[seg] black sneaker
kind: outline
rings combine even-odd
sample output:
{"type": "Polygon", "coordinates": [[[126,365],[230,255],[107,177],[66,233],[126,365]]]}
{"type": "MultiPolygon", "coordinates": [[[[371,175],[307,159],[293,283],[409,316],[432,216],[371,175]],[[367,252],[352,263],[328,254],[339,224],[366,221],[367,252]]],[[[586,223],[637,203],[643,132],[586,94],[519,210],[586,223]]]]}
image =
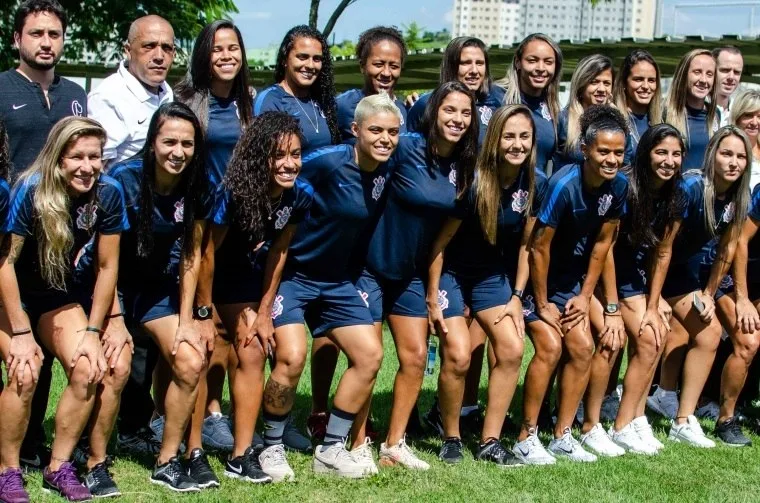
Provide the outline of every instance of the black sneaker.
{"type": "Polygon", "coordinates": [[[744,435],[738,422],[735,417],[732,417],[722,423],[716,422],[714,433],[721,441],[730,446],[739,447],[748,447],[752,445],[751,440],[744,435]]]}
{"type": "Polygon", "coordinates": [[[227,460],[225,464],[225,476],[236,479],[258,484],[272,483],[272,478],[263,471],[259,459],[259,451],[252,446],[247,449],[243,455],[227,460]]]}
{"type": "Polygon", "coordinates": [[[112,478],[108,470],[107,463],[103,462],[96,465],[85,475],[84,480],[85,485],[90,491],[93,496],[99,498],[116,497],[122,495],[112,478]]]}
{"type": "Polygon", "coordinates": [[[461,439],[456,437],[450,437],[445,439],[444,440],[439,455],[439,459],[444,462],[450,464],[457,464],[463,461],[463,445],[461,439]]]}
{"type": "Polygon", "coordinates": [[[200,488],[220,487],[219,481],[212,469],[210,465],[207,457],[204,451],[200,448],[196,448],[191,451],[189,458],[184,461],[187,474],[194,480],[195,480],[200,488]]]}
{"type": "Polygon", "coordinates": [[[30,447],[22,446],[19,454],[20,466],[26,471],[41,471],[42,469],[50,464],[51,456],[51,449],[43,444],[37,444],[30,447]]]}
{"type": "Polygon", "coordinates": [[[464,435],[475,436],[479,437],[482,431],[484,420],[482,408],[478,407],[477,409],[470,412],[465,415],[460,416],[460,432],[464,435]]]}
{"type": "Polygon", "coordinates": [[[498,466],[505,468],[522,466],[523,463],[511,452],[503,447],[503,445],[496,439],[492,438],[487,442],[479,446],[478,452],[476,458],[481,461],[486,461],[494,463],[498,466]]]}
{"type": "Polygon", "coordinates": [[[444,430],[442,422],[442,418],[439,405],[437,399],[436,399],[428,412],[424,417],[424,420],[428,427],[439,436],[443,436],[444,430]]]}
{"type": "Polygon", "coordinates": [[[86,470],[86,467],[89,456],[89,439],[87,435],[83,434],[80,438],[76,445],[72,454],[72,459],[75,465],[82,469],[86,470]]]}
{"type": "Polygon", "coordinates": [[[151,483],[163,486],[175,492],[199,492],[200,488],[197,482],[186,473],[181,464],[179,459],[176,455],[163,465],[156,465],[150,478],[151,483]]]}
{"type": "Polygon", "coordinates": [[[153,431],[149,427],[144,427],[133,433],[118,433],[117,438],[117,445],[119,450],[123,453],[135,456],[155,456],[160,452],[161,442],[155,435],[153,431]]]}

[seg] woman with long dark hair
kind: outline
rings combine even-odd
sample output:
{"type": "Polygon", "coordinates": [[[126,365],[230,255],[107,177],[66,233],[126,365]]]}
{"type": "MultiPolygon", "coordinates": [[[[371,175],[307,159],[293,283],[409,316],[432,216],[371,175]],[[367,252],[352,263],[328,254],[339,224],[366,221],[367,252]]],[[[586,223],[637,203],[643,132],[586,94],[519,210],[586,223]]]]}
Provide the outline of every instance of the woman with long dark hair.
{"type": "Polygon", "coordinates": [[[113,307],[118,272],[120,235],[127,228],[121,186],[102,172],[102,155],[107,133],[92,119],[68,117],[54,126],[43,149],[35,161],[21,176],[14,190],[5,231],[7,240],[0,266],[0,294],[10,322],[12,336],[20,339],[12,347],[12,366],[38,364],[41,353],[34,349],[33,333],[63,365],[68,381],[58,405],[50,465],[43,471],[43,486],[72,501],[90,500],[93,494],[110,497],[119,493],[106,467],[106,449],[119,405],[119,396],[128,376],[131,357],[129,334],[113,330],[106,317],[113,307]],[[90,457],[87,461],[86,486],[80,482],[70,458],[80,436],[87,426],[90,422],[90,457]],[[74,270],[78,259],[88,247],[93,251],[94,286],[82,287],[75,281],[74,270]]]}
{"type": "MultiPolygon", "coordinates": [[[[379,340],[382,335],[382,321],[386,316],[396,344],[400,366],[395,380],[389,432],[380,450],[380,463],[387,465],[399,464],[413,469],[428,469],[429,465],[417,457],[405,442],[406,427],[421,387],[425,365],[426,343],[428,329],[423,278],[427,269],[427,259],[432,242],[446,217],[454,213],[457,199],[465,194],[473,178],[477,150],[478,124],[475,119],[475,99],[468,87],[457,80],[440,84],[432,94],[420,125],[420,133],[410,133],[401,136],[398,147],[391,162],[395,170],[389,182],[387,201],[370,239],[366,265],[357,283],[357,288],[367,299],[379,340]]],[[[462,354],[451,354],[452,361],[469,361],[470,347],[462,354]]],[[[461,443],[446,444],[458,448],[451,457],[461,457],[461,443]]]]}
{"type": "Polygon", "coordinates": [[[279,48],[276,62],[274,79],[276,83],[258,94],[254,104],[254,114],[258,115],[266,111],[285,111],[298,118],[302,130],[304,141],[301,148],[305,154],[320,147],[340,143],[341,138],[339,129],[333,75],[332,60],[327,42],[319,31],[300,24],[287,32],[279,48]]]}
{"type": "MultiPolygon", "coordinates": [[[[530,272],[538,316],[555,331],[555,337],[562,337],[564,362],[559,373],[559,410],[549,451],[574,461],[592,462],[598,458],[586,450],[572,435],[570,428],[590,377],[595,346],[599,346],[598,357],[608,360],[620,349],[623,323],[618,323],[617,290],[602,271],[624,207],[628,180],[620,171],[623,161],[627,123],[618,111],[608,106],[593,105],[581,115],[580,143],[584,158],[583,164],[569,164],[553,175],[533,232],[530,247],[530,272]],[[589,329],[591,308],[602,311],[593,297],[593,293],[601,275],[606,305],[603,327],[596,343],[589,329]]],[[[587,418],[581,439],[584,444],[602,455],[617,455],[615,446],[598,423],[587,418]]],[[[598,415],[598,407],[589,407],[593,412],[598,415]]],[[[604,388],[601,396],[595,397],[600,406],[604,388]]]]}
{"type": "Polygon", "coordinates": [[[681,215],[683,203],[681,165],[685,148],[681,135],[674,127],[666,124],[659,124],[647,129],[640,138],[634,163],[627,172],[629,186],[626,212],[614,249],[614,258],[622,318],[628,335],[628,365],[623,383],[623,392],[614,426],[610,433],[612,440],[627,451],[646,454],[655,454],[664,446],[654,436],[645,414],[647,394],[671,327],[670,309],[660,296],[670,260],[674,236],[673,223],[681,215]]]}
{"type": "Polygon", "coordinates": [[[201,488],[219,485],[202,449],[199,431],[188,437],[186,447],[187,469],[177,457],[197,396],[199,379],[207,363],[208,350],[214,342],[199,327],[205,320],[204,314],[194,307],[201,259],[201,242],[212,202],[204,162],[205,157],[202,125],[187,105],[175,102],[162,105],[152,117],[145,145],[138,155],[113,167],[110,174],[123,185],[130,230],[124,236],[121,247],[119,290],[124,297],[126,311],[145,333],[155,341],[164,360],[171,366],[171,377],[164,395],[165,422],[161,446],[150,481],[178,492],[197,491],[201,488]]]}

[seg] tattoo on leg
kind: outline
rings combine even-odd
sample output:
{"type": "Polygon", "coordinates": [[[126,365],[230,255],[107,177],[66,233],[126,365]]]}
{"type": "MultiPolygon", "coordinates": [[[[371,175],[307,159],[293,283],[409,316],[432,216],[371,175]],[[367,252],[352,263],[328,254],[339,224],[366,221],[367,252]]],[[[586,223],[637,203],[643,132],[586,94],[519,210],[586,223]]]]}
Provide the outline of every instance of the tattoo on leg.
{"type": "Polygon", "coordinates": [[[278,409],[291,409],[293,405],[296,391],[296,387],[291,387],[277,382],[270,377],[266,384],[263,397],[265,405],[271,408],[278,409]]]}

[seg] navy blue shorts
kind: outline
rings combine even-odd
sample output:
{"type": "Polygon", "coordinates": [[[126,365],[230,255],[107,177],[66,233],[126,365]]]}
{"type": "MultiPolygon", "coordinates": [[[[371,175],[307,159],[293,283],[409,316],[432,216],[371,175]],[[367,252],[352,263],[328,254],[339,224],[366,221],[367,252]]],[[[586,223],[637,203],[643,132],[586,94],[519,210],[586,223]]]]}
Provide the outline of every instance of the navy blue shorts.
{"type": "Polygon", "coordinates": [[[310,279],[299,273],[288,273],[281,282],[273,305],[272,314],[274,328],[290,324],[307,324],[313,336],[317,337],[334,328],[359,325],[373,325],[373,320],[366,301],[352,282],[347,280],[326,282],[310,279]]]}
{"type": "Polygon", "coordinates": [[[132,303],[131,313],[134,320],[139,323],[143,324],[147,322],[165,317],[179,314],[179,287],[175,284],[158,286],[152,285],[149,287],[145,287],[136,294],[132,303]]]}
{"type": "Polygon", "coordinates": [[[512,291],[505,275],[498,274],[477,278],[470,278],[448,272],[442,274],[439,286],[438,300],[443,312],[444,318],[463,316],[465,305],[469,306],[473,314],[495,307],[505,305],[511,297],[512,291]]]}
{"type": "MultiPolygon", "coordinates": [[[[681,296],[695,291],[699,291],[703,290],[709,280],[711,266],[703,265],[695,272],[694,267],[687,264],[678,264],[674,266],[671,265],[662,289],[662,297],[666,299],[681,296]]],[[[733,279],[729,273],[723,279],[716,292],[714,297],[716,301],[727,293],[733,291],[733,279]]]]}
{"type": "Polygon", "coordinates": [[[572,286],[568,286],[557,288],[550,288],[548,292],[548,301],[555,304],[561,313],[564,312],[566,304],[572,298],[580,294],[581,285],[578,283],[572,286]]]}
{"type": "Polygon", "coordinates": [[[646,294],[648,293],[647,279],[647,271],[635,266],[631,266],[624,269],[617,268],[616,275],[618,286],[618,295],[620,299],[624,299],[646,294]]]}
{"type": "Polygon", "coordinates": [[[427,318],[427,311],[425,285],[421,277],[416,277],[406,280],[388,280],[374,274],[365,268],[356,283],[356,287],[368,305],[372,318],[376,322],[381,322],[385,316],[390,314],[402,316],[427,318]]]}
{"type": "Polygon", "coordinates": [[[528,324],[539,321],[541,321],[539,317],[536,312],[535,299],[531,287],[527,286],[524,292],[523,299],[522,298],[523,315],[525,323],[528,324]]]}
{"type": "Polygon", "coordinates": [[[22,307],[29,319],[32,330],[36,334],[40,318],[45,314],[70,304],[80,304],[79,298],[69,288],[69,292],[51,289],[43,293],[21,293],[21,299],[22,307]]]}
{"type": "Polygon", "coordinates": [[[224,304],[257,303],[261,301],[263,280],[263,270],[257,266],[252,268],[242,268],[235,270],[224,268],[217,269],[214,273],[213,290],[213,300],[215,304],[224,304]]]}

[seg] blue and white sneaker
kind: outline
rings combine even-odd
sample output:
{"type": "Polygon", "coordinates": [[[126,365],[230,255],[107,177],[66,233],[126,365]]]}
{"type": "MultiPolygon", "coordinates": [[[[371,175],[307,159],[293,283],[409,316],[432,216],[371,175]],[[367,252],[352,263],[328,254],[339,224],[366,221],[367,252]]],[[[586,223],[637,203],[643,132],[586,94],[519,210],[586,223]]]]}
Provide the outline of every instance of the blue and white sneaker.
{"type": "Polygon", "coordinates": [[[227,452],[231,452],[233,448],[234,440],[230,427],[229,420],[219,412],[215,412],[204,419],[202,429],[202,443],[206,449],[227,452]]]}

